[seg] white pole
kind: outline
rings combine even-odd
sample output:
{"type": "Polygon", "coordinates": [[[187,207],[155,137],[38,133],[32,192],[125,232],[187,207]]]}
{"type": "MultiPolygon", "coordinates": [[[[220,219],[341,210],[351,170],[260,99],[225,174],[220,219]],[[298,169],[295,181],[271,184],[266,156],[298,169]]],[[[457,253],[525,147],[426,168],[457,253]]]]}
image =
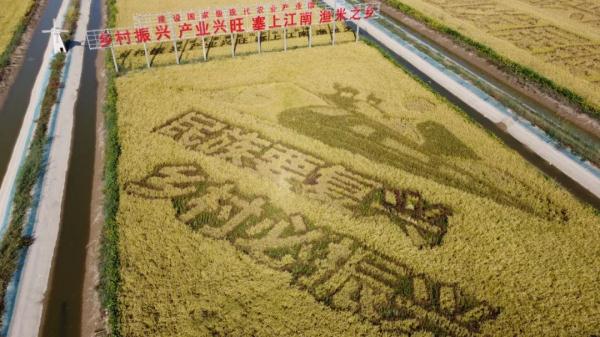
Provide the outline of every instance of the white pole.
{"type": "Polygon", "coordinates": [[[205,39],[206,38],[202,37],[202,41],[203,55],[204,61],[208,60],[207,59],[207,55],[205,43],[205,39]]]}
{"type": "Polygon", "coordinates": [[[359,23],[360,22],[356,21],[356,42],[360,41],[359,40],[359,34],[360,30],[359,23]]]}
{"type": "Polygon", "coordinates": [[[287,30],[288,29],[284,28],[284,51],[287,51],[287,30]]]}
{"type": "Polygon", "coordinates": [[[119,70],[116,59],[114,48],[113,46],[110,47],[112,56],[115,69],[115,70],[118,74],[119,70]]]}
{"type": "Polygon", "coordinates": [[[258,35],[258,52],[261,53],[261,33],[259,30],[258,35]]]}
{"type": "Polygon", "coordinates": [[[174,25],[171,18],[170,22],[171,21],[170,25],[171,31],[174,34],[172,39],[176,58],[176,63],[178,64],[180,63],[178,50],[177,45],[177,41],[174,28],[174,25]]]}
{"type": "Polygon", "coordinates": [[[232,32],[230,35],[232,51],[232,57],[235,57],[235,50],[234,39],[234,35],[232,32]]]}
{"type": "Polygon", "coordinates": [[[147,45],[144,41],[143,47],[144,45],[145,59],[146,57],[147,68],[150,68],[150,63],[147,47],[147,45]]]}
{"type": "Polygon", "coordinates": [[[311,48],[312,46],[312,26],[307,27],[309,28],[309,38],[308,47],[311,48]]]}
{"type": "Polygon", "coordinates": [[[174,49],[176,58],[176,63],[179,64],[179,57],[177,45],[177,41],[175,40],[173,40],[174,49]]]}

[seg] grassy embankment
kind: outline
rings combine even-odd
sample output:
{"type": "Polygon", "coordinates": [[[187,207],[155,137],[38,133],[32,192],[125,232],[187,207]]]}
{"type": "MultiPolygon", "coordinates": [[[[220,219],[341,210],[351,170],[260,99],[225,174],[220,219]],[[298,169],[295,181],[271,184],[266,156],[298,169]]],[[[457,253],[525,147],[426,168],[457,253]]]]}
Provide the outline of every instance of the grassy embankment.
{"type": "Polygon", "coordinates": [[[65,59],[65,54],[57,54],[52,62],[50,79],[43,100],[40,115],[37,121],[33,139],[26,158],[18,174],[11,218],[8,229],[0,244],[0,316],[4,311],[6,289],[14,274],[21,251],[33,242],[34,238],[22,235],[23,229],[33,197],[32,192],[33,188],[37,182],[41,172],[44,168],[42,164],[45,148],[48,140],[47,135],[48,126],[53,108],[57,101],[57,97],[61,82],[61,77],[65,59]]]}
{"type": "MultiPolygon", "coordinates": [[[[108,315],[109,336],[117,337],[121,336],[121,330],[120,323],[121,319],[118,295],[120,286],[120,279],[119,236],[117,220],[117,215],[119,208],[119,199],[118,166],[121,149],[118,132],[117,119],[117,92],[115,82],[115,74],[110,53],[105,54],[105,71],[107,78],[107,85],[105,103],[103,109],[105,121],[106,133],[105,163],[104,170],[104,214],[105,220],[102,234],[101,257],[101,272],[100,291],[102,305],[108,315]]],[[[116,0],[106,0],[107,27],[114,27],[117,13],[116,0]]]]}

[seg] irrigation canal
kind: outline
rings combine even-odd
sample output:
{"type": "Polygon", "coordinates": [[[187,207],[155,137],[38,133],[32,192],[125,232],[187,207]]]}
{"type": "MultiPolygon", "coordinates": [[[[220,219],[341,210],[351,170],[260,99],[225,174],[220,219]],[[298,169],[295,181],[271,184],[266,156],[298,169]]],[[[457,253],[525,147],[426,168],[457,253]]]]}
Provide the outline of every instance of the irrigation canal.
{"type": "MultiPolygon", "coordinates": [[[[96,67],[97,52],[91,51],[85,46],[82,76],[75,111],[75,120],[70,160],[67,178],[60,232],[55,253],[52,275],[50,276],[46,307],[40,335],[46,337],[77,337],[81,335],[81,313],[86,254],[86,246],[88,242],[90,227],[90,217],[95,154],[98,81],[96,67]]],[[[92,0],[88,30],[100,28],[102,24],[103,0],[92,0]]]]}
{"type": "MultiPolygon", "coordinates": [[[[75,122],[73,137],[60,232],[55,255],[44,319],[40,335],[46,337],[71,337],[80,336],[82,316],[81,311],[86,252],[86,246],[89,234],[90,210],[96,139],[96,105],[98,89],[96,62],[97,53],[86,50],[84,56],[83,74],[75,110],[75,122]]],[[[32,85],[41,63],[41,58],[48,42],[48,35],[41,33],[41,29],[50,26],[61,4],[61,0],[49,0],[36,28],[23,65],[4,105],[0,111],[0,177],[4,174],[16,136],[28,102],[32,85]]],[[[474,119],[493,132],[507,144],[544,172],[558,181],[578,197],[600,208],[600,201],[589,192],[557,169],[540,158],[488,120],[401,58],[394,57],[397,62],[401,64],[412,73],[427,83],[435,90],[463,109],[474,119]]],[[[456,62],[464,68],[520,102],[524,102],[532,109],[542,109],[533,102],[517,97],[513,91],[477,72],[457,60],[456,62]]],[[[99,29],[102,24],[103,0],[93,0],[91,14],[88,29],[99,29]]],[[[407,31],[389,19],[383,17],[388,29],[399,38],[411,43],[416,43],[414,39],[406,37],[407,31]]],[[[428,48],[450,59],[453,58],[432,43],[426,43],[428,48]]]]}
{"type": "Polygon", "coordinates": [[[49,29],[52,25],[53,20],[57,15],[60,7],[63,0],[48,0],[34,29],[32,35],[31,40],[24,54],[23,64],[16,75],[14,83],[8,90],[6,99],[0,110],[0,182],[2,181],[11,157],[12,151],[18,135],[29,103],[35,80],[42,64],[44,54],[49,42],[49,34],[42,33],[42,29],[49,29]]]}
{"type": "MultiPolygon", "coordinates": [[[[44,316],[38,335],[49,336],[80,336],[81,309],[86,252],[89,232],[92,184],[96,138],[96,114],[98,85],[96,70],[96,52],[85,50],[83,57],[82,75],[77,89],[77,99],[73,113],[74,121],[67,173],[60,220],[60,228],[54,252],[52,269],[48,282],[48,290],[45,295],[44,316]]],[[[24,118],[34,91],[37,77],[44,66],[44,57],[49,41],[49,36],[41,31],[52,27],[53,19],[65,12],[65,5],[69,4],[70,0],[48,0],[40,15],[40,19],[34,30],[22,67],[17,74],[13,86],[9,89],[7,98],[0,112],[0,173],[5,176],[17,139],[23,128],[24,118]]],[[[87,29],[98,29],[102,24],[103,0],[93,0],[87,29]]],[[[15,290],[9,297],[8,316],[12,318],[15,290]]],[[[17,277],[14,289],[19,289],[21,283],[17,277]]],[[[73,41],[72,46],[82,45],[84,41],[73,41]]],[[[30,322],[37,333],[37,324],[30,322]]],[[[11,333],[8,325],[3,327],[11,333]]]]}

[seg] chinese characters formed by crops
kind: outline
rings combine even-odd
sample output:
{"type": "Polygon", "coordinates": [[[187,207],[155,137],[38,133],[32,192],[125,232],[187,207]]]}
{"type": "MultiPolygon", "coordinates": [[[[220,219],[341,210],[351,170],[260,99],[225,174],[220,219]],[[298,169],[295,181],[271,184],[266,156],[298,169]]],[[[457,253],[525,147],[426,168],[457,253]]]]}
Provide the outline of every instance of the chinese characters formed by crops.
{"type": "Polygon", "coordinates": [[[349,311],[393,334],[399,334],[419,332],[451,336],[476,336],[482,322],[495,318],[499,310],[486,303],[466,295],[455,285],[438,282],[426,275],[416,272],[406,265],[369,248],[356,238],[313,225],[310,220],[299,214],[287,214],[273,205],[265,197],[241,195],[232,183],[214,183],[195,165],[158,166],[151,174],[139,181],[126,184],[125,190],[129,194],[148,199],[170,199],[176,211],[177,218],[192,229],[207,237],[227,241],[252,258],[255,262],[292,275],[291,285],[308,292],[318,301],[333,309],[349,311]]]}
{"type": "Polygon", "coordinates": [[[155,129],[157,133],[170,137],[188,149],[225,160],[238,167],[248,169],[263,177],[269,178],[286,189],[318,201],[336,204],[358,216],[385,215],[393,223],[400,227],[416,246],[429,247],[440,244],[448,226],[448,217],[451,213],[450,208],[441,204],[433,204],[424,199],[419,192],[396,188],[361,175],[341,165],[332,165],[321,159],[295,149],[287,145],[270,141],[255,132],[250,132],[219,121],[199,112],[189,112],[155,129]]]}
{"type": "MultiPolygon", "coordinates": [[[[503,4],[492,0],[481,1],[463,0],[426,0],[441,7],[450,15],[477,25],[496,37],[510,42],[521,48],[530,52],[546,62],[561,66],[565,66],[571,73],[596,84],[600,81],[600,44],[576,33],[572,32],[518,9],[510,8],[503,4]]],[[[572,10],[571,18],[590,25],[597,25],[599,14],[598,8],[592,8],[591,3],[583,1],[566,1],[555,0],[551,1],[527,0],[528,2],[541,7],[559,8],[564,13],[572,10]]]]}

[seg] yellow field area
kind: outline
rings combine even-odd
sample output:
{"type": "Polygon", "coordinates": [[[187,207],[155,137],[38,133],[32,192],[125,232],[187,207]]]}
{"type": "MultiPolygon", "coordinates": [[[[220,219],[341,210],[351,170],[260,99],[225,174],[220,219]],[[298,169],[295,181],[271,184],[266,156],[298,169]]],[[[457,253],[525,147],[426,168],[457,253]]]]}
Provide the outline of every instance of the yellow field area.
{"type": "Polygon", "coordinates": [[[473,39],[490,47],[505,57],[530,68],[561,85],[571,89],[585,98],[596,107],[600,107],[600,6],[597,1],[581,0],[484,0],[391,0],[404,3],[412,7],[473,39]]]}
{"type": "Polygon", "coordinates": [[[3,8],[0,12],[0,54],[5,50],[13,35],[18,25],[23,17],[34,2],[33,0],[22,0],[18,1],[10,0],[0,0],[0,8],[3,8]]]}
{"type": "MultiPolygon", "coordinates": [[[[233,2],[228,0],[219,0],[206,5],[193,0],[173,1],[150,1],[130,0],[119,4],[117,27],[131,27],[135,24],[134,15],[166,13],[170,11],[184,11],[211,8],[222,8],[226,10],[231,6],[240,6],[245,4],[252,7],[258,4],[253,0],[246,0],[233,2]]],[[[146,67],[146,62],[143,45],[132,47],[117,47],[117,63],[120,70],[142,69],[146,67]]],[[[152,67],[176,64],[175,48],[172,42],[148,44],[149,61],[152,67]]],[[[206,37],[203,45],[207,51],[208,60],[213,60],[232,57],[232,44],[230,35],[206,37]]],[[[181,63],[203,62],[203,48],[201,38],[177,42],[177,51],[181,63]]],[[[236,56],[258,53],[258,46],[257,42],[258,32],[249,32],[236,35],[234,39],[236,56]]],[[[261,52],[284,51],[283,29],[262,32],[261,38],[261,52]]],[[[309,39],[309,34],[307,26],[287,29],[287,50],[308,47],[309,39]]],[[[331,44],[332,25],[328,24],[312,26],[312,46],[318,46],[331,44]]],[[[336,28],[336,43],[355,41],[354,32],[349,30],[342,22],[338,22],[336,28]]],[[[318,9],[316,7],[314,17],[318,19],[318,9]]],[[[248,16],[247,21],[251,20],[248,16]]]]}
{"type": "MultiPolygon", "coordinates": [[[[308,28],[294,28],[286,31],[287,36],[286,47],[284,47],[283,30],[266,31],[261,34],[261,52],[275,52],[300,48],[307,48],[309,41],[308,28]]],[[[117,48],[116,54],[117,62],[120,71],[136,70],[143,69],[147,67],[143,46],[117,48]]],[[[153,43],[148,45],[149,60],[151,67],[164,66],[176,64],[176,54],[173,42],[163,42],[161,43],[153,43]]],[[[205,38],[205,45],[208,61],[232,58],[232,38],[228,35],[205,38]]],[[[201,39],[194,39],[177,42],[177,53],[180,63],[190,63],[205,62],[203,56],[204,51],[201,39]]],[[[258,33],[245,33],[234,36],[235,50],[235,56],[255,54],[259,52],[257,43],[258,33]]],[[[332,25],[316,25],[312,29],[312,47],[331,45],[332,25]]],[[[339,21],[336,25],[336,44],[356,41],[354,32],[339,21]]]]}
{"type": "Polygon", "coordinates": [[[333,47],[302,48],[286,53],[264,53],[190,65],[171,66],[130,73],[117,79],[119,127],[122,154],[119,161],[120,205],[118,214],[121,276],[120,307],[123,336],[366,336],[587,336],[600,333],[600,220],[592,209],[583,205],[459,111],[451,108],[368,45],[348,43],[333,47]]]}

